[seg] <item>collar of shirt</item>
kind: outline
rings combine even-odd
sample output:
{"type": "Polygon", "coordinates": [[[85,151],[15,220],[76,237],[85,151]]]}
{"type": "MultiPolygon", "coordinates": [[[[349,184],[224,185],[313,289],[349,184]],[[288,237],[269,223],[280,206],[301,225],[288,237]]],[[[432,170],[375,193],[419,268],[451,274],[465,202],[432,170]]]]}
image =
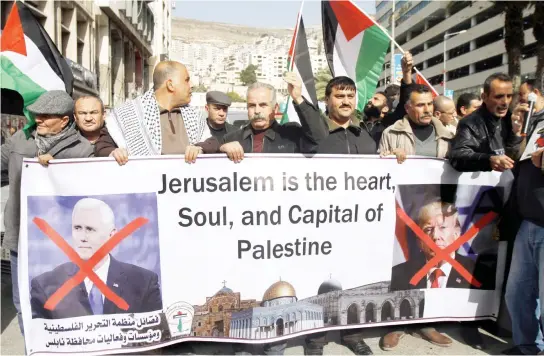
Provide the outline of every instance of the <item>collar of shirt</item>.
{"type": "MultiPolygon", "coordinates": [[[[445,276],[439,277],[439,286],[440,288],[444,288],[447,280],[449,277],[450,271],[451,273],[452,266],[448,261],[441,266],[440,267],[445,276]]],[[[431,277],[434,271],[439,268],[434,267],[429,270],[429,271],[427,275],[427,288],[430,288],[432,283],[431,277]]]]}
{"type": "MultiPolygon", "coordinates": [[[[102,281],[106,284],[107,284],[108,273],[110,264],[110,255],[108,254],[105,258],[105,260],[103,264],[98,269],[94,270],[94,271],[102,281]]],[[[87,277],[84,280],[85,287],[88,295],[90,294],[90,291],[94,283],[87,277]]],[[[102,294],[102,298],[104,299],[104,297],[102,294]]]]}

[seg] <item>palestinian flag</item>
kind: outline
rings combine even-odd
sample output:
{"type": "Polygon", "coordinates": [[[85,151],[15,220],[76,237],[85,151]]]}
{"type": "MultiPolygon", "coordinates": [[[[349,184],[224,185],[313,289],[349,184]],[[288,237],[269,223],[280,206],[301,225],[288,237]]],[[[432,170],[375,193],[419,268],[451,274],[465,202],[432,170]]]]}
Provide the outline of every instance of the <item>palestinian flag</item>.
{"type": "MultiPolygon", "coordinates": [[[[23,112],[28,120],[23,130],[28,136],[35,123],[33,116],[26,110],[27,106],[33,103],[44,91],[57,90],[66,90],[71,96],[73,87],[73,76],[68,65],[45,30],[35,18],[32,13],[24,3],[16,1],[13,6],[1,35],[0,60],[1,64],[0,79],[3,96],[12,96],[13,92],[17,92],[23,100],[23,112]]],[[[3,106],[9,103],[2,102],[3,106]]]]}
{"type": "Polygon", "coordinates": [[[427,80],[418,70],[414,68],[414,69],[416,73],[416,83],[418,84],[422,84],[428,86],[431,90],[433,98],[437,96],[438,96],[438,94],[434,88],[427,80]]]}
{"type": "Polygon", "coordinates": [[[390,38],[376,22],[350,1],[322,1],[322,12],[323,36],[326,56],[331,71],[334,77],[341,76],[347,76],[355,81],[357,88],[357,109],[363,111],[364,106],[376,91],[377,83],[382,71],[386,52],[390,44],[390,38]]]}
{"type": "MultiPolygon", "coordinates": [[[[314,104],[317,108],[318,104],[314,78],[312,70],[310,57],[305,30],[302,17],[302,4],[297,18],[297,22],[289,51],[287,67],[288,71],[295,72],[302,81],[302,94],[305,99],[314,104]]],[[[289,122],[300,122],[297,114],[293,106],[292,99],[288,98],[287,104],[280,124],[283,124],[289,122]]]]}

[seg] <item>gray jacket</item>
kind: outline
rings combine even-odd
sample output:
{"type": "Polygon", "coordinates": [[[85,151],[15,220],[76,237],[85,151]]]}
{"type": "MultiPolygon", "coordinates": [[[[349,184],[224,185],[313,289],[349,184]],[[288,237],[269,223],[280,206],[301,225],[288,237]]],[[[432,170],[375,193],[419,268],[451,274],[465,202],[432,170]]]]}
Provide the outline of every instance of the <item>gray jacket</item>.
{"type": "MultiPolygon", "coordinates": [[[[9,180],[9,194],[4,213],[4,217],[5,233],[3,243],[4,248],[17,252],[18,248],[18,244],[20,223],[20,199],[23,158],[36,158],[38,150],[33,135],[27,139],[23,131],[19,129],[1,148],[1,160],[2,170],[8,170],[9,180]]],[[[54,146],[49,153],[56,159],[85,158],[93,156],[93,148],[89,142],[78,133],[68,137],[54,146]]]]}

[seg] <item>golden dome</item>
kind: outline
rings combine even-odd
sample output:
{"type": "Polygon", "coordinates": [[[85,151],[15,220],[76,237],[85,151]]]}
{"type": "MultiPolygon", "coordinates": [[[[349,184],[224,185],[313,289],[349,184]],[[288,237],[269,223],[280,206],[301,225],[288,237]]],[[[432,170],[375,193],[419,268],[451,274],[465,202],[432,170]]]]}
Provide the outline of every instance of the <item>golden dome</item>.
{"type": "Polygon", "coordinates": [[[278,281],[270,286],[266,291],[263,296],[263,301],[267,301],[283,297],[296,297],[296,293],[294,287],[290,283],[283,281],[278,281]]]}

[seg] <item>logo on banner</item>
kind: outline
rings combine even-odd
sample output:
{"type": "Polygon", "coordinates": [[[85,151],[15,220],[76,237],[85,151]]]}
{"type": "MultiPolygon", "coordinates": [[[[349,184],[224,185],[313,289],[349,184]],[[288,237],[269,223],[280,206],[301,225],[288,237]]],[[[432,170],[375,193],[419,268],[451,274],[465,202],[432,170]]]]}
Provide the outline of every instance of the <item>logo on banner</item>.
{"type": "Polygon", "coordinates": [[[193,306],[185,302],[177,302],[172,305],[166,310],[166,316],[168,323],[169,329],[172,337],[181,336],[189,336],[191,332],[193,318],[194,314],[194,310],[193,306]]]}

